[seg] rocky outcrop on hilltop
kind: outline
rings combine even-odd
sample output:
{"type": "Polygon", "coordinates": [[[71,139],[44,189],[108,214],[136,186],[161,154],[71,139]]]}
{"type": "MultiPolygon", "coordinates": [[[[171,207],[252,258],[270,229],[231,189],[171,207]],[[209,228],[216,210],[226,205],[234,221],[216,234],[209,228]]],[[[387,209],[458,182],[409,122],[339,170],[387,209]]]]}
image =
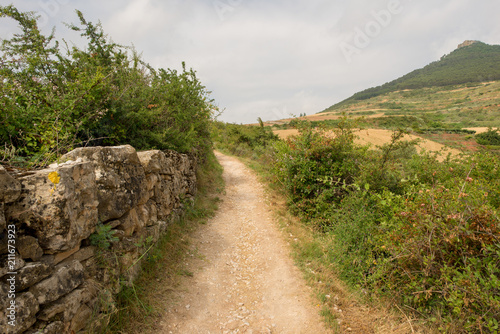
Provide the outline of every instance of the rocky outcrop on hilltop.
{"type": "Polygon", "coordinates": [[[467,40],[462,43],[458,45],[457,49],[458,49],[472,45],[476,43],[478,43],[478,41],[472,40],[467,40]]]}

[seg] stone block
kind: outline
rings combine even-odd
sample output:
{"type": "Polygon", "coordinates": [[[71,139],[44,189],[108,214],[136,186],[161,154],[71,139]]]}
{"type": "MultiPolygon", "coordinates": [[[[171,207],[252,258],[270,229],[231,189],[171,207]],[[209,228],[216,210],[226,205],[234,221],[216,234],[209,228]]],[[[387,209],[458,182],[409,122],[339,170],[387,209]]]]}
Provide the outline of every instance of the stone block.
{"type": "Polygon", "coordinates": [[[23,259],[30,259],[33,261],[39,261],[43,255],[43,250],[40,246],[37,239],[31,236],[21,236],[17,238],[16,246],[17,250],[20,254],[23,259]]]}
{"type": "Polygon", "coordinates": [[[189,159],[186,154],[182,154],[172,150],[166,150],[162,152],[164,152],[166,160],[166,163],[163,168],[162,171],[163,174],[173,175],[176,171],[177,172],[184,174],[188,172],[191,168],[189,159]]]}
{"type": "Polygon", "coordinates": [[[6,334],[22,333],[31,327],[36,321],[36,314],[39,309],[39,304],[33,294],[29,292],[25,292],[27,293],[18,294],[15,299],[15,304],[13,308],[12,312],[15,312],[15,326],[8,325],[11,320],[9,317],[11,311],[7,308],[0,313],[0,328],[4,330],[6,334]]]}
{"type": "Polygon", "coordinates": [[[59,166],[55,169],[45,169],[19,179],[22,185],[21,196],[16,202],[6,206],[6,217],[8,221],[18,224],[24,223],[34,234],[45,253],[51,254],[72,249],[93,232],[97,223],[97,190],[92,163],[68,163],[59,166]],[[55,185],[49,178],[49,176],[59,182],[55,185]]]}
{"type": "Polygon", "coordinates": [[[118,229],[124,231],[126,237],[133,235],[135,231],[139,229],[141,225],[139,222],[139,218],[135,207],[128,212],[121,218],[119,219],[121,223],[117,228],[118,229]]]}
{"type": "Polygon", "coordinates": [[[50,277],[31,287],[30,289],[40,305],[46,304],[54,301],[67,294],[72,291],[84,282],[84,270],[82,265],[79,261],[74,261],[60,268],[50,277]]]}
{"type": "Polygon", "coordinates": [[[7,225],[6,222],[4,211],[5,203],[1,202],[0,203],[0,233],[5,230],[7,225]]]}
{"type": "Polygon", "coordinates": [[[0,257],[0,278],[4,276],[9,272],[15,272],[21,268],[25,265],[25,261],[16,253],[14,258],[13,260],[9,260],[7,256],[4,256],[0,257]],[[13,265],[13,270],[9,269],[9,265],[13,265]]]}
{"type": "Polygon", "coordinates": [[[3,166],[0,165],[0,202],[5,203],[10,203],[16,201],[19,197],[21,193],[21,185],[18,180],[17,180],[10,175],[3,166]]]}
{"type": "Polygon", "coordinates": [[[158,220],[158,210],[156,205],[155,202],[151,201],[149,201],[146,203],[146,207],[149,212],[149,219],[147,223],[146,222],[146,226],[151,226],[156,224],[158,220]]]}
{"type": "Polygon", "coordinates": [[[16,279],[17,279],[16,286],[16,290],[21,291],[30,287],[39,282],[47,277],[53,272],[53,268],[52,268],[45,264],[40,262],[31,262],[33,263],[28,263],[17,272],[16,279]]]}
{"type": "Polygon", "coordinates": [[[150,211],[150,210],[147,204],[144,204],[137,207],[136,210],[138,217],[138,226],[137,231],[141,231],[145,226],[147,226],[151,218],[150,211]]]}
{"type": "Polygon", "coordinates": [[[55,254],[54,257],[53,265],[56,265],[67,259],[74,254],[80,250],[80,245],[77,245],[76,247],[70,250],[60,253],[55,254]]]}
{"type": "Polygon", "coordinates": [[[85,328],[91,318],[93,313],[91,308],[84,304],[80,306],[80,307],[77,311],[76,315],[73,318],[71,322],[70,329],[72,331],[77,332],[85,328]]]}
{"type": "Polygon", "coordinates": [[[92,257],[96,254],[96,247],[94,246],[88,246],[90,247],[85,247],[80,249],[75,253],[69,257],[68,256],[67,261],[72,261],[76,260],[77,261],[82,262],[92,257]]]}
{"type": "Polygon", "coordinates": [[[164,206],[169,206],[172,200],[173,194],[172,194],[174,186],[171,181],[171,177],[162,176],[156,184],[153,189],[154,195],[152,199],[158,204],[164,206]]]}
{"type": "Polygon", "coordinates": [[[124,215],[127,211],[141,203],[147,202],[149,195],[146,189],[145,175],[143,167],[134,148],[128,145],[113,147],[96,147],[78,148],[68,153],[61,158],[63,160],[74,160],[81,159],[92,163],[94,167],[97,187],[98,201],[98,213],[100,222],[104,223],[110,220],[119,218],[124,215]]]}
{"type": "MultiPolygon", "coordinates": [[[[160,180],[160,178],[159,174],[147,174],[146,177],[146,186],[147,190],[150,194],[150,198],[151,197],[151,193],[160,180]]],[[[154,191],[153,194],[154,196],[154,191]]]]}
{"type": "MultiPolygon", "coordinates": [[[[9,234],[0,232],[0,256],[9,254],[8,253],[8,235],[9,234]]],[[[0,215],[2,214],[0,211],[0,215]]]]}
{"type": "Polygon", "coordinates": [[[0,298],[0,310],[4,311],[8,306],[10,301],[9,300],[7,297],[9,293],[9,285],[5,280],[5,278],[1,278],[3,279],[0,279],[0,296],[2,296],[2,298],[0,298]]]}
{"type": "Polygon", "coordinates": [[[34,326],[24,333],[22,334],[59,334],[66,333],[65,327],[63,322],[59,321],[55,321],[55,322],[48,323],[44,322],[37,322],[34,326]]]}
{"type": "Polygon", "coordinates": [[[42,307],[38,315],[38,320],[49,321],[60,320],[64,322],[70,322],[77,312],[82,302],[83,296],[83,289],[77,289],[55,301],[45,305],[42,307]]]}
{"type": "Polygon", "coordinates": [[[85,280],[85,281],[80,287],[82,291],[82,303],[88,303],[92,300],[96,299],[98,295],[105,294],[111,294],[107,290],[103,288],[102,282],[97,282],[94,278],[90,278],[85,280]]]}
{"type": "Polygon", "coordinates": [[[150,174],[152,173],[156,174],[161,172],[163,168],[167,165],[167,161],[165,155],[162,151],[158,150],[150,150],[152,151],[147,151],[137,152],[138,156],[141,163],[144,168],[146,174],[150,174]]]}

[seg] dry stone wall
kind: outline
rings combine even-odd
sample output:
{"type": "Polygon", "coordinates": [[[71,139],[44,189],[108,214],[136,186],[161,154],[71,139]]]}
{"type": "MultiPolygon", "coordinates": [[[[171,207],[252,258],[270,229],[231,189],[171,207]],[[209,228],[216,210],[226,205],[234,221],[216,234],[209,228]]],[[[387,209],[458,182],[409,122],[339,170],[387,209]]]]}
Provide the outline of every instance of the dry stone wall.
{"type": "Polygon", "coordinates": [[[127,145],[115,147],[101,147],[79,148],[63,156],[60,164],[55,164],[44,170],[22,173],[0,167],[0,333],[32,333],[54,334],[96,331],[107,324],[108,316],[115,308],[114,297],[127,282],[132,282],[139,272],[141,255],[167,230],[170,223],[182,214],[185,203],[193,200],[196,192],[196,158],[172,151],[157,151],[136,152],[133,147],[127,145]],[[94,240],[105,240],[102,244],[94,240]]]}

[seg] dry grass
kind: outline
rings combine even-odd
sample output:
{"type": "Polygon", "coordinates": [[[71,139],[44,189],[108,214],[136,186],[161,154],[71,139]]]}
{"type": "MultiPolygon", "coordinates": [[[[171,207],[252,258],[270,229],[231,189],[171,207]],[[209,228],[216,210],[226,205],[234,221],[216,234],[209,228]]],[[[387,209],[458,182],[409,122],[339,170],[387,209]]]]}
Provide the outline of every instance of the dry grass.
{"type": "MultiPolygon", "coordinates": [[[[374,146],[380,146],[390,142],[393,131],[381,129],[365,129],[357,132],[358,138],[356,142],[362,145],[371,144],[374,146]]],[[[403,140],[411,140],[418,139],[422,141],[418,146],[422,150],[433,152],[444,152],[445,154],[450,153],[454,156],[458,155],[462,152],[439,143],[414,135],[406,135],[403,140]]],[[[283,139],[299,134],[298,130],[294,129],[289,129],[287,130],[275,130],[273,132],[283,139]]]]}
{"type": "Polygon", "coordinates": [[[466,128],[464,129],[476,131],[476,134],[487,132],[489,128],[487,127],[469,127],[471,128],[466,128]]]}
{"type": "Polygon", "coordinates": [[[273,133],[277,135],[282,139],[285,139],[291,136],[295,136],[299,134],[299,131],[296,129],[288,129],[286,130],[273,130],[273,133]]]}

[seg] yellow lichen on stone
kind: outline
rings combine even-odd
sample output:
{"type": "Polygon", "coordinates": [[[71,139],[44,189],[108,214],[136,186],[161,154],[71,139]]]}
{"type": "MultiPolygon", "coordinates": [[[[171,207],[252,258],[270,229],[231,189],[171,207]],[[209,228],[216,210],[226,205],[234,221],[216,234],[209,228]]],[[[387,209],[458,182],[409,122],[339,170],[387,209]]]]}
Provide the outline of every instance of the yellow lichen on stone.
{"type": "Polygon", "coordinates": [[[50,192],[51,194],[52,195],[56,189],[56,185],[60,182],[60,176],[57,171],[56,171],[49,173],[48,178],[54,185],[50,192]]]}
{"type": "Polygon", "coordinates": [[[57,171],[55,171],[50,173],[49,173],[48,177],[51,182],[55,185],[57,185],[60,181],[60,177],[57,171]]]}

